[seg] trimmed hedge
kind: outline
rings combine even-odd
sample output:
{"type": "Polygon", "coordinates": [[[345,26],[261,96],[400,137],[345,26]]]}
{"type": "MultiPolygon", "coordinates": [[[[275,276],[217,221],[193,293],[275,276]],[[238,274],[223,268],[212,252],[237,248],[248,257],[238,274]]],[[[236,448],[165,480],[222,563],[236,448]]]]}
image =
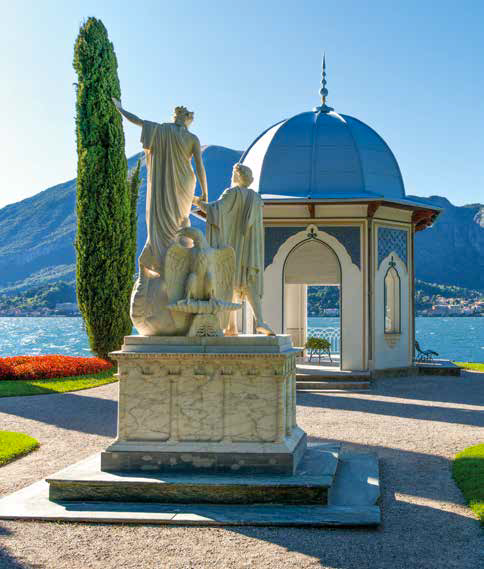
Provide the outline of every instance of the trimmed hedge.
{"type": "Polygon", "coordinates": [[[111,362],[95,357],[78,357],[62,355],[41,355],[37,356],[18,356],[14,357],[0,358],[0,380],[30,380],[56,378],[89,375],[109,370],[114,366],[111,362]]]}

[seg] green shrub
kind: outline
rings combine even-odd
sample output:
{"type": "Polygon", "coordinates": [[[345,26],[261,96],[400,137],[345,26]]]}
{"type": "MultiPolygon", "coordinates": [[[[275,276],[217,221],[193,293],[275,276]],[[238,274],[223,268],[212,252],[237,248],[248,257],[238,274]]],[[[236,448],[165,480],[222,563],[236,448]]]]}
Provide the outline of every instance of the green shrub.
{"type": "Polygon", "coordinates": [[[331,345],[327,339],[315,337],[309,337],[305,345],[306,348],[313,351],[320,351],[318,350],[326,351],[330,349],[331,345]]]}
{"type": "Polygon", "coordinates": [[[331,362],[332,362],[331,354],[330,350],[331,344],[327,339],[315,337],[309,337],[306,342],[305,346],[309,351],[309,358],[311,362],[315,351],[318,355],[319,364],[321,362],[321,353],[325,351],[328,355],[331,362]]]}

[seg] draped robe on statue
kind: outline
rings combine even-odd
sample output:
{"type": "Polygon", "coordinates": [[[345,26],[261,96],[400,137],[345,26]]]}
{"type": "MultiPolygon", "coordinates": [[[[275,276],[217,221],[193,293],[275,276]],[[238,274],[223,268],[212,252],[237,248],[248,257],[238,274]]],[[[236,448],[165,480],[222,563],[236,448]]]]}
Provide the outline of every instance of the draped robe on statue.
{"type": "Polygon", "coordinates": [[[177,232],[180,228],[190,225],[189,216],[196,185],[196,179],[191,163],[193,137],[187,129],[174,123],[160,124],[148,121],[143,121],[141,140],[146,156],[147,178],[146,210],[147,240],[139,259],[139,277],[135,284],[131,299],[131,318],[139,333],[145,335],[171,335],[183,333],[179,323],[175,321],[171,311],[167,309],[168,299],[164,282],[164,262],[167,249],[175,240],[177,232]]]}
{"type": "Polygon", "coordinates": [[[236,256],[235,283],[234,288],[236,295],[240,298],[245,297],[247,288],[251,283],[259,296],[263,296],[264,246],[263,213],[263,202],[259,195],[252,189],[237,186],[225,190],[218,201],[207,204],[207,239],[211,246],[215,248],[230,246],[234,248],[236,256]]]}

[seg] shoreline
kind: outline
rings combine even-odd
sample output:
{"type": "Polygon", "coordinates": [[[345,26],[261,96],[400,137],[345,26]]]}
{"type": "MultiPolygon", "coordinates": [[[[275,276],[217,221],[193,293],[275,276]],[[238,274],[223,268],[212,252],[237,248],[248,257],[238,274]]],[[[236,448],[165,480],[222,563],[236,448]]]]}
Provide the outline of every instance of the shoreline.
{"type": "MultiPolygon", "coordinates": [[[[50,314],[46,315],[16,314],[0,314],[0,318],[54,318],[58,317],[77,318],[82,318],[81,314],[50,314]]],[[[470,314],[454,314],[442,315],[420,314],[416,313],[415,317],[436,318],[484,318],[484,313],[470,314]]],[[[340,315],[332,316],[320,316],[308,315],[308,319],[311,318],[340,318],[340,315]]]]}

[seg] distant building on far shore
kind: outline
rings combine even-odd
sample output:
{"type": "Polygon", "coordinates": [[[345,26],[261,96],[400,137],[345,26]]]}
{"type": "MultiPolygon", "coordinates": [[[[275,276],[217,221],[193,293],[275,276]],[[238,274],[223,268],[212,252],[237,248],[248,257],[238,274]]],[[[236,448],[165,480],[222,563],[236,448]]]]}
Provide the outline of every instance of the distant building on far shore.
{"type": "Polygon", "coordinates": [[[338,317],[339,315],[339,309],[335,308],[328,308],[324,310],[324,316],[329,317],[338,317]]]}
{"type": "Polygon", "coordinates": [[[55,310],[61,312],[65,314],[79,314],[79,311],[77,303],[63,302],[65,303],[57,303],[55,307],[55,310]]]}
{"type": "Polygon", "coordinates": [[[443,316],[448,315],[452,315],[459,314],[463,312],[463,308],[459,305],[455,304],[437,304],[432,307],[433,313],[443,316]]]}

